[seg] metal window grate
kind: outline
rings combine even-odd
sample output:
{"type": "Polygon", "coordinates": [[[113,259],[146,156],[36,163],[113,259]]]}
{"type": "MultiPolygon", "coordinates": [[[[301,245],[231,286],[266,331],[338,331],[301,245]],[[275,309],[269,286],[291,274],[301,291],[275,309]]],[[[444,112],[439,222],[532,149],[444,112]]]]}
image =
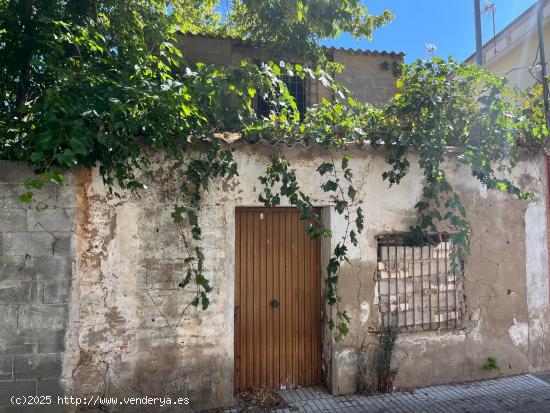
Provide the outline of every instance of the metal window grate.
{"type": "MultiPolygon", "coordinates": [[[[306,109],[306,80],[296,76],[284,76],[281,78],[288,89],[290,94],[294,97],[301,118],[303,121],[306,109]]],[[[263,117],[267,117],[271,111],[275,110],[274,106],[267,100],[260,96],[257,102],[257,115],[263,117]]]]}
{"type": "Polygon", "coordinates": [[[464,303],[463,284],[464,277],[462,269],[458,261],[453,270],[452,260],[454,247],[448,234],[443,233],[430,236],[430,242],[422,246],[406,246],[402,235],[395,234],[378,237],[378,261],[376,277],[380,322],[381,326],[395,326],[401,331],[417,331],[461,328],[464,303]]]}

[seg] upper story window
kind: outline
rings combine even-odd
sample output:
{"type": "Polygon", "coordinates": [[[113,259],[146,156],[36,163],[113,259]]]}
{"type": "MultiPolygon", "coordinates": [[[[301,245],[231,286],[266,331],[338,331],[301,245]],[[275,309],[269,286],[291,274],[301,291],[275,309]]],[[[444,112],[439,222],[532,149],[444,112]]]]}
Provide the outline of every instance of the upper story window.
{"type": "Polygon", "coordinates": [[[376,277],[380,322],[381,327],[396,326],[399,331],[435,330],[461,328],[464,305],[463,285],[464,273],[459,264],[452,266],[454,246],[448,233],[438,233],[430,237],[432,242],[422,246],[406,246],[402,235],[398,234],[385,235],[378,238],[378,259],[376,277]]]}
{"type": "MultiPolygon", "coordinates": [[[[303,120],[306,110],[306,80],[296,76],[286,76],[286,75],[281,78],[295,100],[300,115],[300,119],[303,120]]],[[[275,109],[268,99],[265,99],[260,95],[257,100],[257,106],[256,111],[258,116],[263,117],[269,116],[269,113],[275,109]]]]}

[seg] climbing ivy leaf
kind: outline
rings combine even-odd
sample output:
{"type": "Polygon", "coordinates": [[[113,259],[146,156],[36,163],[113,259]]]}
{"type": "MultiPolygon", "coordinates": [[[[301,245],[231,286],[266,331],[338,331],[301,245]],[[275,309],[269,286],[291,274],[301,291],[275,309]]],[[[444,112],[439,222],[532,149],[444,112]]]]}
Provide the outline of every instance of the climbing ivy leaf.
{"type": "Polygon", "coordinates": [[[321,187],[322,188],[324,192],[336,191],[338,187],[338,185],[335,181],[329,180],[328,181],[324,183],[321,187]]]}
{"type": "Polygon", "coordinates": [[[317,169],[321,176],[328,172],[332,172],[334,169],[334,167],[332,163],[323,163],[317,169]]]}

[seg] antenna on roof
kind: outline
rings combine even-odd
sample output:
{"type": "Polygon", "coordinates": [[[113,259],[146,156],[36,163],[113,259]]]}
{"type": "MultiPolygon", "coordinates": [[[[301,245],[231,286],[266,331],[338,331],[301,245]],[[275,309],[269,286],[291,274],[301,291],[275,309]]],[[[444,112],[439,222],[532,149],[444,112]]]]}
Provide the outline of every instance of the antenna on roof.
{"type": "Polygon", "coordinates": [[[425,44],[426,48],[426,55],[433,59],[435,56],[437,51],[437,47],[435,44],[431,43],[427,43],[425,44]]]}
{"type": "Polygon", "coordinates": [[[496,9],[495,5],[493,1],[485,0],[484,1],[485,6],[483,10],[483,14],[490,12],[492,13],[493,34],[494,51],[495,55],[497,54],[496,45],[496,34],[495,15],[496,9]]]}

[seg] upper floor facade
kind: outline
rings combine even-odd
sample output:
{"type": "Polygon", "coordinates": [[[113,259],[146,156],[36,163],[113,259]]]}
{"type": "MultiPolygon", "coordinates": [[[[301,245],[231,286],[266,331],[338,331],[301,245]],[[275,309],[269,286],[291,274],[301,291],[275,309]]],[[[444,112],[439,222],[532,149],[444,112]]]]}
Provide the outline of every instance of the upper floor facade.
{"type": "MultiPolygon", "coordinates": [[[[357,50],[338,48],[325,48],[324,50],[330,60],[342,64],[345,69],[340,73],[335,73],[334,78],[352,92],[355,99],[359,101],[366,102],[379,106],[387,102],[396,93],[396,78],[399,74],[404,55],[397,52],[357,50]]],[[[180,36],[179,46],[184,55],[187,62],[192,63],[202,62],[207,64],[230,65],[239,65],[242,60],[247,59],[258,62],[272,60],[267,51],[259,45],[245,40],[226,37],[219,37],[189,34],[187,33],[180,36]]],[[[299,108],[304,108],[321,102],[323,98],[331,100],[333,95],[318,81],[303,81],[297,78],[292,78],[287,84],[289,91],[295,98],[299,108]]],[[[261,101],[257,109],[262,112],[261,101]]]]}

